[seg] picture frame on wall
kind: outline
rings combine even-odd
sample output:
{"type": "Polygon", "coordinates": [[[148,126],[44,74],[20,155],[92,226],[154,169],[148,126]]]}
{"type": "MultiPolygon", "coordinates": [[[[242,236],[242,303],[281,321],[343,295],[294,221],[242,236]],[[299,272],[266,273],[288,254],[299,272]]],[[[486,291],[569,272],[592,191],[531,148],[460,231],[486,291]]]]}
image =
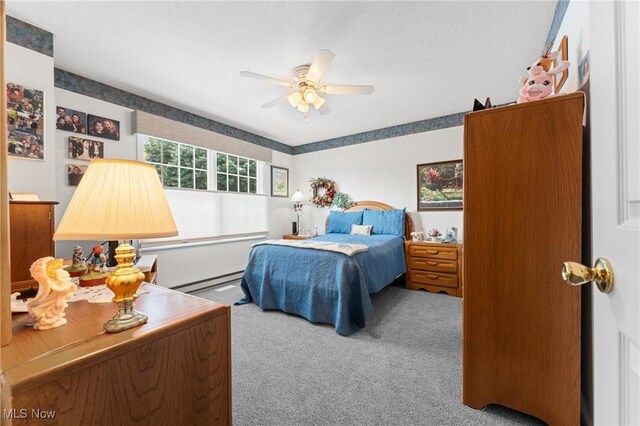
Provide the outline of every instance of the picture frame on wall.
{"type": "Polygon", "coordinates": [[[87,134],[87,113],[60,106],[56,106],[56,129],[81,134],[87,134]]]}
{"type": "Polygon", "coordinates": [[[421,164],[417,165],[417,211],[448,210],[463,209],[463,186],[464,182],[463,159],[449,161],[421,164]]]}
{"type": "Polygon", "coordinates": [[[22,158],[37,160],[44,160],[45,152],[44,129],[45,125],[44,92],[37,89],[28,88],[20,84],[12,82],[6,82],[7,102],[7,131],[8,139],[7,147],[9,157],[22,158]]]}
{"type": "Polygon", "coordinates": [[[289,197],[289,189],[288,178],[289,170],[286,168],[271,165],[271,197],[289,197]]]}
{"type": "Polygon", "coordinates": [[[120,139],[120,121],[95,115],[88,114],[88,130],[87,134],[91,136],[104,138],[119,141],[120,139]]]}
{"type": "Polygon", "coordinates": [[[78,164],[68,164],[68,184],[71,186],[78,186],[88,167],[88,165],[78,164]]]}
{"type": "Polygon", "coordinates": [[[84,160],[89,161],[93,159],[104,159],[104,142],[96,141],[78,137],[68,137],[68,154],[69,158],[77,160],[84,160]]]}

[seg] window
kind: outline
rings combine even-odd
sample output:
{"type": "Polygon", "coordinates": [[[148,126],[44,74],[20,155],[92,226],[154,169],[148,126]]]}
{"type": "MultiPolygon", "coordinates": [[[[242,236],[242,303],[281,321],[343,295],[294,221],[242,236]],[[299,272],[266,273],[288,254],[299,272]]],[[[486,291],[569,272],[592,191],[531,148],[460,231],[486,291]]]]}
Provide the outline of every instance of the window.
{"type": "Polygon", "coordinates": [[[177,237],[149,240],[143,241],[143,246],[205,241],[263,234],[268,231],[267,210],[268,200],[264,186],[268,172],[268,163],[231,154],[223,153],[187,144],[139,135],[139,154],[143,155],[144,159],[155,166],[160,177],[179,232],[177,237]]]}
{"type": "Polygon", "coordinates": [[[216,190],[223,191],[257,194],[257,161],[241,157],[218,152],[216,155],[216,190]]]}
{"type": "Polygon", "coordinates": [[[144,157],[147,162],[154,164],[165,188],[197,189],[208,190],[208,158],[209,150],[185,144],[148,137],[144,144],[144,157]]]}

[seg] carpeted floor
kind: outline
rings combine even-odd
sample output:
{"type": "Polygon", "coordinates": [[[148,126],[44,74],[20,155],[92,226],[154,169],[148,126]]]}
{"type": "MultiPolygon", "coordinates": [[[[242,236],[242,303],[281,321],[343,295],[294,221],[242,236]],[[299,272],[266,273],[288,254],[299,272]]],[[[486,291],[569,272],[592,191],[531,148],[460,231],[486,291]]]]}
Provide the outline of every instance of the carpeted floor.
{"type": "MultiPolygon", "coordinates": [[[[444,295],[411,291],[391,286],[372,296],[374,311],[365,328],[348,337],[341,336],[329,325],[312,324],[302,318],[277,311],[263,311],[254,304],[232,306],[233,424],[238,425],[485,425],[542,424],[533,418],[505,408],[492,405],[483,411],[474,410],[461,404],[461,299],[444,295]]],[[[243,295],[237,282],[235,287],[224,291],[204,290],[192,294],[231,305],[243,295]]]]}

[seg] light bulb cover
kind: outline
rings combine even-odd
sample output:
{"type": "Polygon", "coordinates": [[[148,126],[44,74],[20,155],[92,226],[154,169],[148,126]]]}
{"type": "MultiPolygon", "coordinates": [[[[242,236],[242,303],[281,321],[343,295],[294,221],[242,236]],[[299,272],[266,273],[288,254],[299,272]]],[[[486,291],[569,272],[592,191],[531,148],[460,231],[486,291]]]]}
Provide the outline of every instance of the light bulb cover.
{"type": "Polygon", "coordinates": [[[302,101],[303,97],[301,93],[299,92],[295,92],[290,95],[287,98],[290,105],[295,108],[299,105],[300,101],[302,101]]]}
{"type": "Polygon", "coordinates": [[[324,105],[325,101],[322,97],[318,96],[317,96],[315,101],[313,103],[314,108],[317,110],[318,110],[324,105]]]}
{"type": "Polygon", "coordinates": [[[304,94],[304,99],[307,103],[312,104],[314,103],[317,97],[316,91],[313,88],[309,87],[304,90],[303,96],[304,94]]]}
{"type": "Polygon", "coordinates": [[[298,111],[305,113],[309,111],[309,104],[304,100],[302,100],[298,105],[298,111]]]}

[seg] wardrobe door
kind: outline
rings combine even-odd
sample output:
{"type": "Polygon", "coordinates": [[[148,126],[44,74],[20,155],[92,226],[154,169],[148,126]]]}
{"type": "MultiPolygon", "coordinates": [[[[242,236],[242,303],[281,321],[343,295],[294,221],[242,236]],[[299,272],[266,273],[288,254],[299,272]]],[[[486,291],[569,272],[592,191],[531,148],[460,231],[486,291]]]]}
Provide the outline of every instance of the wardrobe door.
{"type": "Polygon", "coordinates": [[[465,118],[464,164],[465,168],[464,209],[465,253],[463,327],[463,403],[479,410],[493,402],[536,416],[550,424],[580,424],[580,330],[581,290],[564,284],[561,275],[563,261],[581,261],[582,125],[584,97],[581,92],[533,102],[470,113],[465,118]]]}

